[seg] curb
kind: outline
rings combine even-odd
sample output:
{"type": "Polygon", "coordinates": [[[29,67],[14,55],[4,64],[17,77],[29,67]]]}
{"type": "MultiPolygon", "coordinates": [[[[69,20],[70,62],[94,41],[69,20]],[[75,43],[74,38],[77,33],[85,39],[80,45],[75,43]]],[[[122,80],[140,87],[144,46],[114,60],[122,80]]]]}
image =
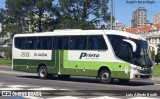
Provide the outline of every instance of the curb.
{"type": "Polygon", "coordinates": [[[151,79],[154,80],[160,81],[160,77],[156,77],[154,78],[151,79]]]}

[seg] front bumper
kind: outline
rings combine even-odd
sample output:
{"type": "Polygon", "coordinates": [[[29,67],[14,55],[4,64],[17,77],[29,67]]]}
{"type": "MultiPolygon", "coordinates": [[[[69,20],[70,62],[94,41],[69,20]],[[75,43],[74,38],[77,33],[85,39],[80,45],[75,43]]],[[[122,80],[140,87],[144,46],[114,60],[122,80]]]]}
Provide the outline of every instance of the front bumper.
{"type": "Polygon", "coordinates": [[[148,79],[152,78],[153,70],[151,67],[143,67],[143,68],[139,66],[133,65],[131,65],[130,78],[131,79],[148,79]]]}
{"type": "Polygon", "coordinates": [[[132,80],[133,79],[148,79],[152,78],[152,74],[142,74],[138,73],[140,74],[133,74],[132,80]]]}

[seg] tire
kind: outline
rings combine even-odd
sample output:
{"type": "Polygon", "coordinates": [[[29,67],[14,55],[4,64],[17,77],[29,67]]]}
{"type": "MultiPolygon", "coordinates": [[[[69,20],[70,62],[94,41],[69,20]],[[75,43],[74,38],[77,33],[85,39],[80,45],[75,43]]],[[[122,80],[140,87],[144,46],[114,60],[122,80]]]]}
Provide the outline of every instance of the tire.
{"type": "Polygon", "coordinates": [[[109,70],[103,70],[100,72],[99,79],[100,77],[100,82],[103,84],[110,84],[112,81],[111,74],[109,70]]]}
{"type": "Polygon", "coordinates": [[[118,79],[120,83],[125,84],[126,84],[131,80],[127,79],[118,79]]]}
{"type": "Polygon", "coordinates": [[[66,80],[70,78],[70,75],[58,75],[58,77],[59,79],[66,80]]]}
{"type": "Polygon", "coordinates": [[[50,76],[47,71],[47,68],[45,66],[41,66],[38,70],[38,75],[40,79],[46,79],[50,76]]]}

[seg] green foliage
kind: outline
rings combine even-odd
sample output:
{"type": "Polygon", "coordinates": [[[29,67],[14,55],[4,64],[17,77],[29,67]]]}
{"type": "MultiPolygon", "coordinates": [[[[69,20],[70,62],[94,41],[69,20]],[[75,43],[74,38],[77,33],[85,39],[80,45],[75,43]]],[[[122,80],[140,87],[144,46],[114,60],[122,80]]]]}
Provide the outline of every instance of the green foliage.
{"type": "Polygon", "coordinates": [[[11,66],[12,64],[12,60],[8,59],[0,59],[0,66],[11,66]]]}
{"type": "Polygon", "coordinates": [[[155,52],[153,51],[151,51],[151,57],[154,62],[155,60],[155,52]]]}
{"type": "Polygon", "coordinates": [[[157,64],[160,63],[160,42],[158,45],[157,43],[158,49],[158,51],[156,56],[155,57],[155,61],[157,64]]]}
{"type": "Polygon", "coordinates": [[[155,58],[155,62],[158,64],[160,61],[160,52],[159,50],[155,58]]]}
{"type": "Polygon", "coordinates": [[[60,19],[60,21],[61,19],[60,24],[67,28],[79,28],[92,29],[97,27],[93,26],[93,22],[97,22],[104,21],[108,20],[108,15],[109,15],[107,11],[108,9],[108,5],[107,7],[108,0],[59,0],[60,7],[59,8],[60,13],[61,11],[60,17],[61,15],[60,19]],[[94,16],[93,17],[92,19],[90,18],[91,21],[88,20],[90,15],[94,16]],[[62,21],[63,19],[63,23],[62,21]]]}
{"type": "Polygon", "coordinates": [[[160,65],[154,65],[153,68],[153,77],[160,77],[160,65]]]}
{"type": "Polygon", "coordinates": [[[3,36],[11,36],[11,38],[16,34],[22,33],[37,32],[53,31],[55,29],[83,29],[93,29],[97,28],[93,23],[97,24],[103,21],[110,20],[107,4],[108,4],[109,0],[58,0],[58,2],[55,0],[6,0],[6,9],[0,9],[0,21],[1,21],[3,25],[2,30],[3,30],[1,34],[3,36]],[[44,14],[48,15],[49,16],[44,16],[44,14]]]}
{"type": "Polygon", "coordinates": [[[6,7],[5,14],[2,15],[6,18],[3,19],[5,19],[3,23],[4,25],[3,29],[3,33],[1,33],[5,35],[10,32],[11,38],[16,34],[20,33],[24,33],[29,32],[29,27],[32,33],[33,32],[41,32],[44,25],[42,24],[46,22],[44,22],[41,20],[45,17],[43,15],[46,11],[46,13],[50,14],[49,11],[51,11],[52,7],[52,1],[54,0],[6,0],[6,7]]]}
{"type": "Polygon", "coordinates": [[[156,45],[159,47],[160,49],[160,43],[156,45]]]}
{"type": "Polygon", "coordinates": [[[12,59],[12,47],[9,47],[5,49],[4,53],[5,59],[12,59]]]}

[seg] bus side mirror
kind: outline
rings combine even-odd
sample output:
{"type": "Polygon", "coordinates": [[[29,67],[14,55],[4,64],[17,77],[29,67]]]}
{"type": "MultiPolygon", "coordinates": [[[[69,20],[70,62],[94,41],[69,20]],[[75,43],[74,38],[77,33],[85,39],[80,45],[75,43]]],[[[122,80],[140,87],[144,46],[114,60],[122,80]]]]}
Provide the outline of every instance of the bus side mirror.
{"type": "Polygon", "coordinates": [[[136,43],[132,41],[127,39],[124,39],[122,40],[128,43],[132,46],[133,52],[136,52],[137,48],[137,47],[136,43]]]}

